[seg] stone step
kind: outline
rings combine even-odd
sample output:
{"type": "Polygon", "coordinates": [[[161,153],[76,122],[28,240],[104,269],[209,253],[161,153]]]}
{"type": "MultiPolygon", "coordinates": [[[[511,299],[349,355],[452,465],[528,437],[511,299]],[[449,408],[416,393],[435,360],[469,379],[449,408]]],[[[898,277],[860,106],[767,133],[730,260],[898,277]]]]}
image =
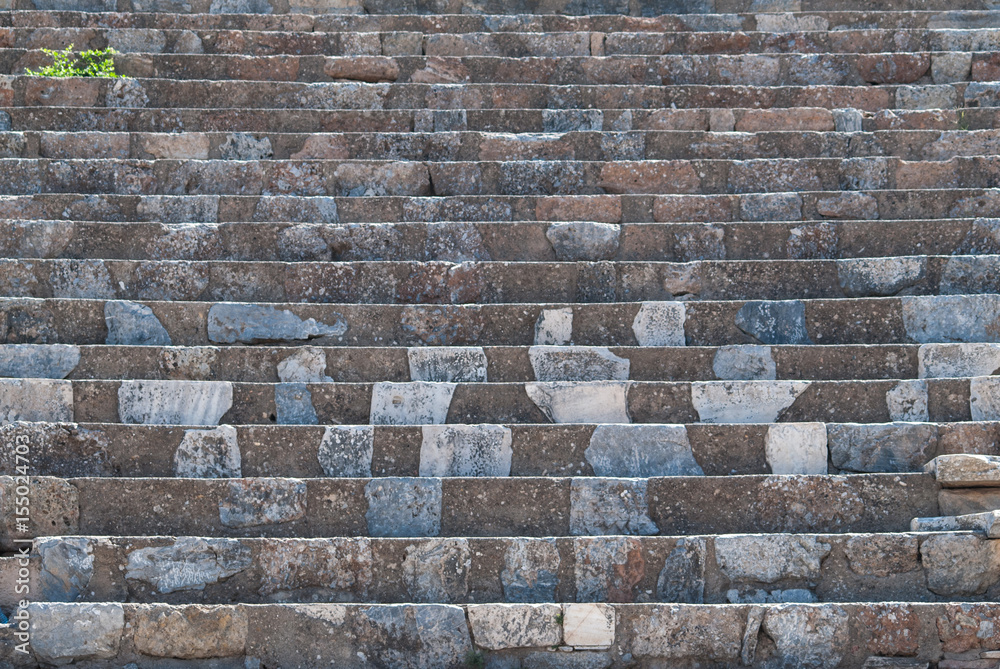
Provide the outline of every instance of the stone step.
{"type": "Polygon", "coordinates": [[[683,382],[647,381],[596,381],[504,383],[462,381],[450,382],[382,382],[370,383],[309,381],[268,384],[221,381],[0,379],[6,421],[64,421],[194,425],[243,424],[344,424],[403,425],[504,423],[755,423],[933,421],[1000,421],[1000,377],[980,377],[915,380],[785,381],[738,380],[683,382]]]}
{"type": "Polygon", "coordinates": [[[108,339],[114,345],[0,344],[0,378],[203,380],[266,383],[321,380],[328,376],[340,382],[488,380],[494,382],[621,380],[648,381],[757,380],[853,380],[946,378],[990,375],[1000,368],[1000,344],[929,344],[769,346],[764,345],[647,347],[543,346],[499,347],[314,347],[244,346],[175,347],[128,321],[129,305],[110,303],[108,339]]]}
{"type": "Polygon", "coordinates": [[[663,13],[654,17],[642,17],[620,13],[580,15],[554,14],[519,14],[447,13],[440,14],[314,13],[251,13],[211,14],[179,13],[175,4],[166,12],[110,12],[20,9],[0,14],[0,26],[39,28],[61,28],[183,30],[275,31],[284,32],[418,32],[427,34],[493,32],[536,33],[595,31],[607,32],[797,32],[898,30],[978,30],[1000,28],[1000,10],[897,11],[881,8],[875,11],[827,10],[821,7],[782,11],[790,8],[756,8],[754,13],[663,13]]]}
{"type": "MultiPolygon", "coordinates": [[[[496,304],[557,302],[580,303],[656,301],[759,300],[836,299],[901,295],[974,295],[1000,292],[1000,255],[915,256],[834,260],[760,260],[669,262],[550,262],[405,262],[383,261],[317,262],[0,259],[0,293],[3,297],[279,303],[384,304],[496,304]]],[[[570,232],[556,247],[566,259],[600,259],[606,246],[615,241],[608,229],[586,229],[576,238],[570,232]]]]}
{"type": "Polygon", "coordinates": [[[1000,84],[993,82],[962,82],[931,87],[907,85],[853,86],[818,85],[756,86],[740,82],[729,85],[665,85],[620,84],[558,86],[550,84],[516,83],[369,83],[354,81],[301,83],[297,82],[228,80],[218,81],[139,78],[121,80],[93,78],[65,80],[17,75],[1,75],[0,80],[0,107],[26,106],[132,108],[151,107],[189,109],[195,101],[199,108],[232,109],[258,108],[262,99],[275,109],[336,109],[359,110],[422,109],[587,109],[678,108],[685,109],[821,107],[830,109],[851,108],[874,112],[886,109],[946,109],[961,107],[1000,107],[1000,84]]]}
{"type": "Polygon", "coordinates": [[[58,258],[82,260],[121,259],[143,260],[314,261],[374,261],[392,258],[399,260],[463,262],[481,260],[537,262],[588,255],[567,247],[563,237],[586,231],[604,231],[616,242],[589,254],[591,260],[688,262],[698,260],[860,259],[903,256],[917,252],[938,256],[1000,253],[1000,228],[994,218],[930,220],[831,220],[804,225],[800,222],[736,223],[670,223],[504,222],[304,224],[288,223],[167,223],[143,222],[111,223],[82,221],[0,220],[0,258],[58,258]]]}
{"type": "Polygon", "coordinates": [[[931,518],[915,518],[911,523],[911,529],[916,532],[941,531],[949,532],[964,531],[973,531],[981,533],[990,538],[1000,538],[1000,511],[990,511],[981,513],[953,516],[947,516],[931,518]]]}
{"type": "MultiPolygon", "coordinates": [[[[311,134],[319,132],[491,132],[538,133],[651,131],[702,132],[711,129],[712,109],[518,109],[418,110],[254,109],[166,109],[23,106],[0,110],[0,127],[26,131],[76,132],[83,128],[108,132],[219,132],[290,133],[311,134]]],[[[916,130],[959,131],[992,130],[1000,125],[1000,108],[983,107],[937,110],[884,109],[876,112],[855,110],[838,111],[836,115],[826,108],[796,106],[761,110],[732,108],[734,129],[745,130],[776,125],[785,128],[815,129],[828,127],[825,114],[832,116],[834,127],[844,131],[916,130]]],[[[728,128],[728,115],[722,113],[715,128],[728,128]]],[[[701,140],[726,141],[727,137],[715,135],[701,140]]],[[[863,152],[869,137],[853,149],[863,152]]],[[[284,147],[272,141],[272,150],[284,151],[284,147]]],[[[676,150],[693,151],[692,147],[679,146],[676,150]]],[[[744,143],[752,142],[752,135],[744,135],[744,143]]],[[[953,139],[968,142],[964,135],[953,139]]]]}
{"type": "MultiPolygon", "coordinates": [[[[366,160],[320,160],[256,161],[253,156],[260,149],[251,136],[233,142],[241,159],[219,160],[118,160],[114,159],[60,160],[20,158],[0,159],[0,195],[62,194],[177,195],[267,195],[349,197],[412,196],[566,196],[614,194],[649,195],[751,195],[741,207],[758,218],[781,220],[803,206],[799,193],[820,191],[917,190],[991,189],[997,186],[1000,158],[992,155],[952,158],[946,161],[908,161],[885,157],[736,160],[638,160],[601,162],[572,160],[482,161],[435,162],[366,160]]],[[[836,203],[850,215],[854,210],[871,211],[871,201],[858,195],[839,195],[836,203]]]]}
{"type": "MultiPolygon", "coordinates": [[[[928,474],[863,474],[848,476],[789,476],[679,477],[639,479],[594,478],[450,478],[302,479],[270,478],[243,479],[125,478],[31,478],[34,512],[28,522],[30,534],[19,532],[12,511],[5,513],[0,532],[0,546],[9,551],[19,539],[66,535],[268,537],[415,537],[659,535],[672,536],[677,534],[906,532],[913,517],[939,516],[938,486],[928,474]],[[702,500],[713,499],[709,509],[702,500]]],[[[0,477],[6,500],[12,500],[15,478],[0,477]]]]}
{"type": "Polygon", "coordinates": [[[884,157],[915,161],[947,161],[953,158],[984,156],[1000,151],[1000,130],[884,130],[871,133],[835,132],[834,114],[824,109],[800,109],[792,110],[741,110],[735,121],[735,132],[635,130],[624,132],[574,131],[563,133],[425,132],[327,133],[260,133],[196,132],[174,133],[82,132],[0,132],[0,158],[156,160],[179,159],[204,160],[237,159],[252,153],[259,160],[317,160],[348,159],[449,162],[551,160],[589,161],[707,159],[847,158],[884,157]]]}
{"type": "MultiPolygon", "coordinates": [[[[617,223],[650,222],[720,222],[739,221],[763,223],[797,221],[827,224],[840,215],[848,219],[871,216],[889,220],[965,219],[992,214],[1000,201],[1000,190],[989,188],[929,190],[824,191],[717,195],[690,194],[653,196],[629,194],[601,195],[436,196],[432,197],[390,196],[341,197],[278,195],[249,196],[233,195],[144,195],[53,193],[0,197],[0,219],[91,221],[134,221],[167,223],[300,222],[315,224],[347,223],[548,221],[617,223]]],[[[804,256],[822,255],[832,242],[826,228],[807,225],[800,232],[804,256]]]]}
{"type": "MultiPolygon", "coordinates": [[[[482,83],[572,85],[630,85],[857,86],[866,84],[947,85],[965,81],[993,82],[1000,72],[1000,64],[991,52],[971,52],[971,71],[968,52],[946,51],[933,53],[938,76],[932,77],[930,52],[901,53],[829,54],[801,53],[725,55],[622,55],[530,57],[482,56],[364,56],[280,55],[274,56],[126,53],[115,56],[116,69],[122,76],[177,80],[218,80],[296,82],[348,81],[431,84],[482,83]]],[[[0,51],[0,69],[16,75],[51,64],[51,57],[40,51],[9,49],[0,51]]],[[[948,89],[932,89],[939,106],[953,107],[954,92],[948,89]]]]}
{"type": "MultiPolygon", "coordinates": [[[[210,429],[112,423],[10,423],[0,429],[7,443],[28,443],[34,473],[49,476],[134,477],[288,477],[311,478],[336,477],[492,476],[499,477],[602,476],[625,477],[887,473],[920,472],[929,459],[967,453],[998,454],[997,439],[1000,423],[983,421],[971,423],[915,423],[857,424],[823,423],[640,425],[557,425],[389,426],[337,425],[333,426],[239,425],[210,429]]],[[[16,475],[18,465],[13,448],[0,458],[0,475],[16,475]]]]}
{"type": "MultiPolygon", "coordinates": [[[[337,56],[283,54],[272,56],[200,54],[123,53],[114,57],[117,72],[123,76],[150,79],[304,82],[358,81],[371,83],[466,84],[518,83],[566,86],[634,85],[857,86],[868,84],[950,84],[967,81],[995,81],[1000,70],[1000,61],[994,60],[994,52],[972,52],[971,70],[967,69],[969,52],[935,52],[939,75],[935,80],[931,73],[931,53],[793,53],[726,55],[619,55],[530,57],[484,56],[357,55],[337,56]]],[[[11,48],[0,51],[0,70],[16,75],[51,64],[53,58],[42,51],[11,48]]],[[[955,92],[947,90],[953,101],[955,92]]]]}
{"type": "Polygon", "coordinates": [[[949,455],[936,458],[927,464],[925,470],[934,475],[941,485],[949,488],[976,487],[1000,487],[1000,458],[985,454],[964,454],[960,456],[949,455]]]}
{"type": "Polygon", "coordinates": [[[0,298],[4,343],[65,344],[106,344],[109,333],[108,319],[125,340],[152,343],[169,341],[176,346],[310,342],[326,346],[524,346],[536,344],[607,346],[716,346],[740,344],[876,344],[1000,342],[994,323],[1000,316],[1000,295],[910,296],[886,298],[738,302],[722,301],[579,304],[433,305],[268,304],[148,301],[141,303],[77,299],[0,298]]]}
{"type": "MultiPolygon", "coordinates": [[[[973,533],[826,534],[760,534],[683,537],[487,538],[415,539],[388,538],[222,539],[207,537],[56,537],[36,540],[30,561],[32,591],[51,602],[109,602],[219,605],[307,602],[437,603],[441,604],[641,602],[732,604],[905,601],[916,602],[993,601],[1000,575],[994,564],[998,544],[973,533]]],[[[15,583],[18,557],[0,558],[0,582],[15,583]]],[[[19,600],[9,587],[0,592],[0,603],[8,607],[19,600]]]]}
{"type": "MultiPolygon", "coordinates": [[[[999,639],[991,630],[999,626],[997,608],[989,604],[895,602],[891,603],[714,605],[630,604],[521,604],[443,605],[279,604],[210,606],[194,605],[95,603],[32,603],[25,611],[33,623],[32,645],[34,657],[48,665],[98,657],[115,663],[148,662],[150,657],[179,659],[191,666],[220,665],[329,667],[332,657],[339,667],[352,669],[370,666],[427,667],[500,665],[568,669],[575,667],[609,667],[621,657],[637,666],[666,666],[711,661],[721,666],[882,667],[928,668],[993,667],[999,639]],[[954,656],[978,658],[970,661],[943,659],[954,656]]],[[[17,659],[15,627],[0,628],[0,658],[35,666],[36,659],[17,659]]]]}
{"type": "MultiPolygon", "coordinates": [[[[444,30],[439,25],[428,30],[397,29],[389,31],[354,29],[338,26],[300,31],[256,31],[196,27],[192,30],[175,28],[37,27],[15,27],[0,31],[0,48],[34,50],[44,48],[62,50],[72,43],[77,50],[112,48],[120,53],[231,54],[247,56],[270,56],[279,54],[337,56],[425,56],[438,57],[499,56],[508,58],[683,54],[688,55],[766,53],[815,53],[962,52],[995,50],[999,36],[997,28],[955,30],[872,28],[829,31],[829,21],[820,16],[763,16],[762,27],[735,35],[730,31],[715,32],[662,29],[663,20],[656,26],[612,25],[568,31],[548,30],[505,31],[444,30]]],[[[953,82],[958,75],[968,75],[968,58],[940,58],[937,83],[953,82]]]]}

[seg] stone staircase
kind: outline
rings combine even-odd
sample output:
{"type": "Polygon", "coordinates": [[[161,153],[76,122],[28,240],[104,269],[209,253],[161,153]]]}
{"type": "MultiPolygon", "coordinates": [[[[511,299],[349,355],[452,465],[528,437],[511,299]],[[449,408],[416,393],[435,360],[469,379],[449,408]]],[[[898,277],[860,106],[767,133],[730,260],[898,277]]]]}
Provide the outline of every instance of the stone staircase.
{"type": "Polygon", "coordinates": [[[997,669],[1000,665],[1000,356],[1000,13],[989,0],[892,0],[871,11],[841,0],[0,0],[0,621],[0,667],[290,669],[294,667],[556,669],[756,667],[997,669]],[[56,79],[24,76],[66,46],[115,50],[120,79],[56,79]]]}

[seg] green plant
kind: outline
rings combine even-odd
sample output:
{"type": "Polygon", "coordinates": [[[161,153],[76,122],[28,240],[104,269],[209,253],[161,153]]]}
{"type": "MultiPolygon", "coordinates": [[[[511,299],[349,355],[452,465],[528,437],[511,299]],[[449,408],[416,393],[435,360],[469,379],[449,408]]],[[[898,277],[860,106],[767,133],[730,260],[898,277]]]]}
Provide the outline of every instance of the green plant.
{"type": "Polygon", "coordinates": [[[465,657],[465,666],[471,669],[480,669],[485,667],[485,658],[482,652],[473,650],[469,650],[465,657]]]}
{"type": "Polygon", "coordinates": [[[959,116],[957,126],[958,130],[968,131],[970,128],[970,122],[966,118],[964,110],[959,113],[959,116]]]}
{"type": "Polygon", "coordinates": [[[65,50],[59,51],[48,49],[41,50],[53,58],[53,63],[36,71],[28,69],[25,73],[30,76],[61,77],[88,77],[117,78],[121,77],[116,73],[113,57],[117,52],[112,48],[100,50],[91,50],[75,53],[71,44],[65,50]]]}
{"type": "Polygon", "coordinates": [[[555,622],[560,625],[562,625],[564,621],[564,614],[561,612],[555,616],[555,622]]]}

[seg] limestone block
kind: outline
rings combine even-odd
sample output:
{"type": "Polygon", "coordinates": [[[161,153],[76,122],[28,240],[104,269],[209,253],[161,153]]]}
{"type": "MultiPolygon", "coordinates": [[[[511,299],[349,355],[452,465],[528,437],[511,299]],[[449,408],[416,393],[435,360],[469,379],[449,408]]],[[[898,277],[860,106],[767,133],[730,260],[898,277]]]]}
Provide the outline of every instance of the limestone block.
{"type": "Polygon", "coordinates": [[[538,382],[525,384],[525,390],[529,397],[545,414],[553,423],[630,423],[627,407],[627,395],[629,382],[599,381],[597,382],[538,382]]]}
{"type": "Polygon", "coordinates": [[[127,579],[146,583],[162,594],[188,590],[203,590],[206,585],[218,582],[250,567],[252,563],[251,549],[235,539],[215,538],[182,537],[175,539],[171,545],[136,549],[129,553],[125,575],[127,579]]]}
{"type": "Polygon", "coordinates": [[[374,440],[374,429],[370,426],[327,426],[318,450],[318,461],[326,476],[332,477],[365,478],[371,476],[374,440]]]}
{"type": "Polygon", "coordinates": [[[547,647],[558,645],[562,639],[562,630],[558,622],[563,608],[556,604],[482,604],[467,606],[468,616],[473,638],[478,646],[491,650],[502,650],[516,648],[547,647]]]}
{"type": "Polygon", "coordinates": [[[920,547],[921,560],[927,577],[927,586],[932,592],[944,596],[968,596],[982,594],[1000,579],[1000,542],[972,534],[936,535],[924,540],[920,547]]]}
{"type": "Polygon", "coordinates": [[[570,533],[576,536],[611,535],[656,535],[659,530],[648,514],[647,481],[643,479],[623,479],[589,477],[573,479],[571,484],[570,505],[570,533]]]}
{"type": "Polygon", "coordinates": [[[821,606],[796,604],[777,605],[768,611],[762,625],[764,631],[775,643],[777,657],[791,666],[832,669],[840,664],[844,653],[848,651],[850,635],[848,614],[841,606],[825,604],[821,606]]]}
{"type": "Polygon", "coordinates": [[[432,539],[408,546],[402,566],[404,583],[411,600],[415,602],[462,602],[468,598],[468,577],[471,565],[471,551],[468,540],[463,538],[432,539]]]}
{"type": "Polygon", "coordinates": [[[934,83],[939,85],[967,81],[970,75],[973,54],[969,52],[938,52],[931,55],[931,70],[934,83]]]}
{"type": "Polygon", "coordinates": [[[976,342],[993,342],[999,340],[993,324],[1000,318],[1000,295],[939,295],[935,296],[905,296],[901,298],[904,327],[908,336],[917,343],[976,342]]]}
{"type": "Polygon", "coordinates": [[[551,224],[545,234],[554,249],[557,261],[595,261],[612,259],[617,253],[619,245],[620,225],[607,223],[589,222],[568,222],[551,224]]]}
{"type": "Polygon", "coordinates": [[[539,345],[562,345],[569,344],[572,339],[572,332],[573,310],[569,307],[557,309],[546,309],[542,310],[536,322],[534,344],[539,345]]]}
{"type": "Polygon", "coordinates": [[[738,328],[763,344],[776,345],[788,344],[792,345],[811,344],[812,342],[807,331],[805,319],[805,304],[800,301],[749,301],[744,304],[737,313],[735,323],[738,328]]]}
{"type": "Polygon", "coordinates": [[[42,596],[46,601],[73,602],[85,591],[94,573],[94,544],[96,540],[85,537],[60,537],[58,538],[39,538],[34,540],[34,550],[39,556],[41,563],[38,581],[42,596]]]}
{"type": "Polygon", "coordinates": [[[277,364],[277,372],[279,379],[282,383],[311,383],[332,382],[332,378],[326,375],[327,362],[325,353],[323,349],[311,347],[300,347],[277,364]]]}
{"type": "Polygon", "coordinates": [[[692,402],[700,421],[708,423],[776,423],[783,411],[792,405],[797,398],[809,387],[810,382],[792,381],[720,381],[716,382],[695,382],[691,384],[692,402]]]}
{"type": "Polygon", "coordinates": [[[919,110],[949,109],[957,107],[958,93],[952,85],[934,85],[918,86],[900,85],[896,91],[896,109],[919,110]]]}
{"type": "Polygon", "coordinates": [[[290,596],[295,596],[295,591],[312,592],[322,591],[324,597],[358,597],[365,598],[372,583],[372,555],[371,540],[359,537],[340,537],[315,539],[266,539],[262,541],[257,558],[261,572],[259,594],[279,601],[290,596]]]}
{"type": "Polygon", "coordinates": [[[982,376],[970,379],[970,407],[972,421],[991,421],[1000,420],[1000,377],[982,376]]]}
{"type": "Polygon", "coordinates": [[[411,381],[444,382],[486,382],[488,361],[483,347],[412,347],[407,350],[411,381]]]}
{"type": "Polygon", "coordinates": [[[927,381],[923,380],[905,380],[898,383],[886,393],[886,401],[890,417],[892,421],[925,422],[929,420],[927,381]]]}
{"type": "Polygon", "coordinates": [[[125,423],[193,425],[218,425],[222,417],[231,408],[233,399],[233,384],[228,382],[154,380],[122,381],[118,391],[119,413],[120,420],[125,423]]]}
{"type": "Polygon", "coordinates": [[[379,640],[364,645],[368,658],[374,658],[375,666],[396,667],[411,667],[415,669],[429,669],[462,665],[472,648],[465,611],[461,606],[432,604],[418,606],[404,605],[388,605],[359,609],[361,629],[372,628],[371,638],[379,640]]]}
{"type": "Polygon", "coordinates": [[[76,368],[80,360],[80,351],[78,346],[60,344],[46,344],[42,345],[26,344],[0,344],[0,377],[64,379],[76,368]]]}
{"type": "Polygon", "coordinates": [[[919,378],[977,377],[994,375],[1000,368],[1000,344],[980,343],[965,343],[961,344],[923,344],[918,349],[919,378]]]}
{"type": "Polygon", "coordinates": [[[420,455],[419,475],[437,477],[510,476],[512,454],[512,434],[509,428],[499,425],[436,425],[422,427],[422,441],[420,455]]]}
{"type": "Polygon", "coordinates": [[[239,132],[229,134],[226,140],[219,148],[220,156],[223,160],[242,161],[258,161],[273,157],[273,152],[269,138],[263,137],[259,139],[248,133],[239,132]]]}
{"type": "Polygon", "coordinates": [[[785,579],[803,579],[814,581],[819,580],[823,559],[831,552],[831,545],[820,542],[815,536],[783,535],[724,535],[715,538],[715,555],[718,566],[728,578],[734,581],[744,581],[772,583],[785,579]]]}
{"type": "Polygon", "coordinates": [[[859,110],[851,108],[845,108],[843,109],[836,109],[832,110],[836,132],[862,132],[863,115],[859,110]]]}
{"type": "Polygon", "coordinates": [[[704,602],[706,551],[706,541],[702,538],[684,538],[678,540],[674,547],[666,557],[663,568],[658,576],[656,591],[658,600],[666,602],[692,603],[696,604],[704,602]]]}
{"type": "Polygon", "coordinates": [[[682,425],[598,425],[592,434],[585,456],[597,476],[617,477],[700,476],[705,474],[693,455],[686,427],[682,425]]]}
{"type": "Polygon", "coordinates": [[[616,618],[614,608],[606,604],[598,603],[568,603],[562,605],[563,613],[563,642],[567,645],[576,648],[605,648],[613,645],[615,638],[616,618]]]}
{"type": "Polygon", "coordinates": [[[366,513],[369,535],[377,537],[436,537],[440,531],[442,495],[441,479],[435,478],[416,479],[410,478],[381,478],[370,481],[365,487],[365,495],[369,505],[366,513]]]}
{"type": "Polygon", "coordinates": [[[914,518],[911,522],[910,530],[914,532],[944,532],[973,531],[980,532],[988,538],[995,539],[1000,538],[1000,511],[989,511],[980,513],[951,516],[947,516],[920,518],[914,518]]]}
{"type": "Polygon", "coordinates": [[[237,430],[229,425],[224,425],[212,430],[185,430],[183,438],[174,455],[174,476],[194,478],[229,478],[242,476],[241,455],[237,440],[237,430]]]}
{"type": "Polygon", "coordinates": [[[307,497],[306,482],[293,479],[237,479],[230,481],[226,497],[219,504],[220,521],[225,527],[236,528],[244,528],[295,521],[304,517],[306,513],[307,497]]]}
{"type": "Polygon", "coordinates": [[[32,602],[28,607],[31,629],[31,648],[38,660],[54,664],[65,664],[78,660],[97,660],[114,658],[118,653],[125,623],[123,606],[118,603],[97,603],[77,604],[32,602]]]}
{"type": "Polygon", "coordinates": [[[504,568],[500,575],[505,601],[513,603],[520,602],[553,602],[559,581],[560,554],[554,538],[537,539],[533,538],[512,538],[507,540],[508,546],[504,555],[504,568]]]}
{"type": "Polygon", "coordinates": [[[425,382],[398,383],[384,382],[375,383],[373,387],[370,415],[370,423],[374,425],[418,425],[441,424],[446,422],[456,383],[425,382]]]}
{"type": "Polygon", "coordinates": [[[21,378],[19,379],[0,379],[0,424],[18,421],[63,422],[72,422],[74,418],[74,396],[72,382],[52,379],[21,378]]]}
{"type": "Polygon", "coordinates": [[[828,445],[833,466],[842,470],[857,472],[898,472],[919,471],[937,449],[938,439],[937,427],[933,425],[905,423],[883,424],[831,424],[827,426],[828,445]]]}
{"type": "Polygon", "coordinates": [[[796,193],[763,193],[740,195],[740,218],[745,221],[796,221],[802,219],[802,197],[796,193]]]}
{"type": "Polygon", "coordinates": [[[637,658],[651,658],[655,661],[672,660],[687,662],[695,657],[727,666],[736,666],[740,656],[745,614],[741,608],[724,606],[716,607],[695,607],[673,604],[660,604],[651,606],[640,614],[628,616],[623,614],[632,653],[637,658]]]}
{"type": "Polygon", "coordinates": [[[838,260],[837,267],[840,286],[848,297],[871,297],[895,295],[924,281],[926,274],[926,257],[896,257],[894,258],[857,258],[838,260]]]}
{"type": "Polygon", "coordinates": [[[529,348],[528,355],[537,381],[593,381],[610,380],[627,381],[629,377],[630,361],[613,354],[607,347],[573,346],[534,346],[529,348]]]}
{"type": "Polygon", "coordinates": [[[633,322],[632,329],[637,341],[640,346],[684,346],[686,342],[684,328],[686,317],[686,310],[683,302],[643,302],[633,322]]]}
{"type": "Polygon", "coordinates": [[[312,396],[307,384],[303,383],[279,383],[274,386],[274,396],[276,411],[276,423],[283,425],[313,425],[318,424],[318,418],[312,400],[312,396]]]}
{"type": "Polygon", "coordinates": [[[217,303],[210,308],[208,316],[208,336],[210,341],[221,343],[255,343],[306,340],[318,337],[343,335],[349,326],[339,315],[333,324],[317,322],[314,318],[303,319],[288,310],[280,310],[272,306],[237,303],[217,303]]]}
{"type": "Polygon", "coordinates": [[[713,371],[718,379],[725,380],[776,380],[776,365],[769,346],[749,345],[728,345],[719,347],[713,361],[713,371]]]}
{"type": "Polygon", "coordinates": [[[827,429],[823,423],[790,423],[769,425],[765,445],[765,457],[773,475],[815,475],[828,473],[827,429]]]}
{"type": "Polygon", "coordinates": [[[938,482],[945,487],[1000,487],[1000,456],[977,455],[971,454],[950,454],[948,455],[939,455],[929,462],[925,468],[927,472],[934,474],[938,482]]]}

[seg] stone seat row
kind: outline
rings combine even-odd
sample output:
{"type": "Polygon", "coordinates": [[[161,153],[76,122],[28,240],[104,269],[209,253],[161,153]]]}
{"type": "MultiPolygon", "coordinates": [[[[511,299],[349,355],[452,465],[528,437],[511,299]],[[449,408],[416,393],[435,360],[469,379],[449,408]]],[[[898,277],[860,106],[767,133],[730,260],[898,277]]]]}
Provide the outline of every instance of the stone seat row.
{"type": "Polygon", "coordinates": [[[1000,368],[1000,343],[955,343],[859,345],[811,345],[645,346],[641,347],[561,345],[449,347],[335,347],[270,345],[244,346],[170,346],[149,319],[129,319],[130,305],[112,305],[108,322],[108,345],[38,344],[0,344],[0,376],[5,378],[199,380],[263,383],[318,381],[330,378],[341,382],[474,381],[498,382],[627,380],[638,381],[771,380],[853,380],[954,378],[988,376],[1000,368]]]}
{"type": "MultiPolygon", "coordinates": [[[[266,109],[194,109],[50,106],[5,107],[0,113],[0,127],[8,131],[15,125],[19,132],[122,132],[167,134],[251,132],[261,134],[460,132],[536,133],[667,131],[688,133],[742,131],[766,132],[785,131],[850,133],[896,130],[961,131],[946,138],[957,140],[955,150],[965,154],[964,144],[986,136],[975,132],[994,128],[1000,108],[990,107],[926,110],[883,109],[879,111],[841,110],[816,107],[776,107],[768,109],[734,108],[731,120],[727,113],[713,114],[714,109],[560,109],[352,110],[284,109],[279,112],[266,109]]],[[[749,136],[742,137],[742,144],[724,136],[705,137],[704,141],[713,140],[740,152],[748,151],[755,143],[749,136]]],[[[895,135],[904,147],[910,140],[920,143],[925,135],[895,135]]],[[[284,157],[285,145],[269,138],[272,153],[284,157]]],[[[195,134],[192,158],[200,156],[201,137],[195,134]]],[[[837,146],[843,136],[830,134],[822,138],[837,146]]],[[[902,149],[890,142],[885,150],[892,156],[902,149]]],[[[675,146],[682,156],[695,151],[694,147],[675,146]]],[[[794,136],[770,134],[775,141],[794,136]]],[[[16,148],[17,140],[4,148],[6,152],[16,148]]],[[[674,134],[676,138],[695,135],[674,134]]],[[[865,151],[863,144],[853,150],[865,151]]]]}
{"type": "MultiPolygon", "coordinates": [[[[1000,255],[916,256],[830,260],[701,260],[682,263],[620,261],[608,268],[604,260],[582,261],[607,258],[608,230],[583,228],[586,234],[605,233],[598,240],[582,235],[554,244],[559,255],[579,262],[533,262],[481,261],[453,262],[383,261],[323,262],[4,259],[0,261],[0,289],[5,297],[220,302],[356,304],[452,304],[593,303],[743,300],[784,301],[896,296],[970,296],[1000,292],[1000,255]]],[[[683,318],[684,305],[672,305],[671,319],[683,318]]],[[[808,337],[800,332],[796,341],[770,343],[804,343],[808,337]]]]}
{"type": "MultiPolygon", "coordinates": [[[[908,256],[918,249],[929,256],[989,256],[1000,252],[997,221],[991,218],[927,220],[867,220],[833,219],[811,222],[645,223],[598,223],[581,221],[377,223],[188,222],[184,223],[69,221],[0,219],[0,257],[88,260],[269,261],[351,262],[384,260],[461,262],[474,261],[506,261],[601,260],[643,262],[689,262],[699,260],[825,259],[834,260],[908,256]],[[607,244],[599,247],[571,245],[572,240],[602,231],[607,244]]],[[[832,198],[830,204],[850,203],[851,199],[832,198]]],[[[860,202],[874,202],[861,196],[860,202]]],[[[827,213],[847,213],[829,209],[827,213]]]]}
{"type": "MultiPolygon", "coordinates": [[[[648,424],[501,424],[412,426],[362,425],[228,425],[205,427],[111,423],[15,422],[1,427],[4,437],[27,437],[45,446],[36,456],[35,470],[39,475],[68,477],[189,478],[289,477],[299,478],[348,477],[516,477],[587,476],[647,478],[660,476],[833,475],[920,472],[933,457],[961,455],[1000,457],[996,441],[1000,423],[979,421],[955,423],[898,423],[648,424]]],[[[989,511],[999,498],[995,464],[989,463],[972,474],[963,471],[957,484],[982,487],[942,489],[938,501],[942,515],[953,516],[989,511]]],[[[0,475],[15,475],[17,461],[7,452],[0,460],[0,475]]],[[[938,481],[950,486],[951,475],[938,470],[938,481]]]]}
{"type": "Polygon", "coordinates": [[[180,133],[110,132],[0,132],[0,158],[147,160],[151,159],[220,160],[342,160],[346,159],[428,161],[442,162],[473,161],[577,160],[599,162],[625,160],[849,158],[881,157],[915,161],[946,162],[954,158],[990,155],[1000,148],[1000,133],[994,130],[925,130],[891,129],[869,133],[835,131],[837,117],[828,110],[801,109],[793,110],[741,110],[720,129],[717,116],[709,115],[711,126],[676,130],[632,130],[624,131],[572,130],[565,132],[515,133],[460,130],[441,132],[257,133],[190,132],[180,133]]]}
{"type": "MultiPolygon", "coordinates": [[[[50,601],[145,603],[253,604],[273,602],[466,603],[656,602],[738,604],[891,601],[949,602],[993,600],[1000,577],[994,561],[998,543],[972,533],[879,533],[875,534],[729,535],[669,537],[438,538],[432,539],[374,538],[344,539],[65,536],[39,539],[34,546],[34,586],[50,601]]],[[[15,559],[0,557],[0,574],[8,565],[15,559]]]]}
{"type": "Polygon", "coordinates": [[[398,425],[510,423],[636,423],[640,424],[814,422],[853,423],[987,421],[1000,420],[1000,377],[983,377],[915,380],[738,380],[678,382],[658,381],[553,381],[514,383],[492,382],[337,382],[310,380],[271,384],[221,381],[149,380],[66,380],[30,378],[0,379],[6,420],[191,425],[245,424],[398,425]]]}

